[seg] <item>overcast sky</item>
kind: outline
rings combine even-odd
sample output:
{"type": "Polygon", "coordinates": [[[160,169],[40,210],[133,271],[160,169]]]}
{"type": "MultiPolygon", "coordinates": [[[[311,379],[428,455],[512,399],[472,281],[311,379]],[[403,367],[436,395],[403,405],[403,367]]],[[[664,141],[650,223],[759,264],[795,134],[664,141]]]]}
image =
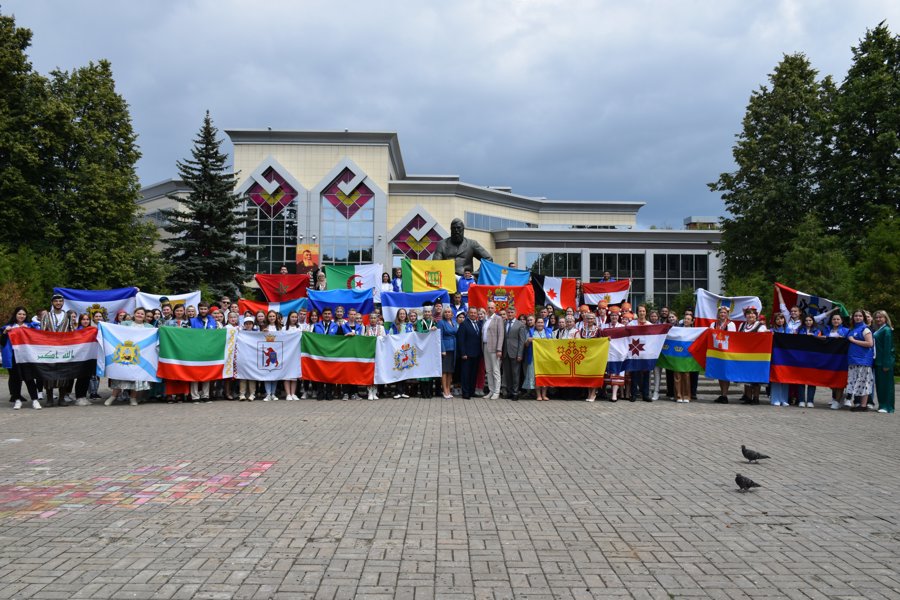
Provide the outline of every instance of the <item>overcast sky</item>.
{"type": "Polygon", "coordinates": [[[353,130],[398,132],[407,173],[458,174],[463,181],[480,185],[510,185],[516,193],[560,199],[644,201],[639,224],[680,227],[685,215],[721,216],[723,204],[705,185],[733,167],[731,149],[752,90],[760,86],[785,53],[804,52],[818,71],[842,80],[850,63],[852,46],[884,18],[895,34],[900,26],[900,4],[897,0],[748,2],[727,0],[660,2],[508,0],[439,0],[323,2],[291,1],[240,2],[231,0],[123,1],[6,0],[0,8],[35,33],[29,54],[38,72],[76,67],[104,57],[112,62],[118,89],[128,102],[143,155],[138,171],[144,185],[176,176],[175,161],[186,156],[207,108],[219,129],[353,130]]]}

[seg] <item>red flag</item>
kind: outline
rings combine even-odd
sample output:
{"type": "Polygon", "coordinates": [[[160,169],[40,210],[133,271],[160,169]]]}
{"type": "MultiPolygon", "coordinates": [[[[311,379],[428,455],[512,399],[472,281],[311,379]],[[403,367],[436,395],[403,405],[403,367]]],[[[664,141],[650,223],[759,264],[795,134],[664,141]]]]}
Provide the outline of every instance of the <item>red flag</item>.
{"type": "Polygon", "coordinates": [[[310,276],[307,274],[264,274],[256,273],[255,279],[269,302],[280,302],[307,297],[307,289],[310,283],[310,276]]]}
{"type": "Polygon", "coordinates": [[[556,308],[561,309],[570,308],[577,308],[576,303],[576,280],[573,278],[558,278],[532,273],[532,286],[535,298],[535,303],[540,305],[551,304],[556,308]]]}
{"type": "Polygon", "coordinates": [[[534,293],[531,285],[516,286],[480,285],[475,284],[469,287],[469,305],[478,308],[487,308],[488,302],[493,300],[496,310],[513,308],[517,316],[522,314],[533,315],[535,310],[534,293]]]}

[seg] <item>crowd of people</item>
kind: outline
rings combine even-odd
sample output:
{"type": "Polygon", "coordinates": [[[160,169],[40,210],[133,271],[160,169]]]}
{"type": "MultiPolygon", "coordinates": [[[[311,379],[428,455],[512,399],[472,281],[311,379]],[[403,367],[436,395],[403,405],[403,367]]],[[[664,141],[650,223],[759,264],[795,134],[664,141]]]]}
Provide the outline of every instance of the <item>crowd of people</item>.
{"type": "MultiPolygon", "coordinates": [[[[11,328],[28,327],[63,333],[95,326],[105,320],[132,327],[231,328],[258,331],[296,330],[330,335],[379,336],[409,332],[438,332],[441,338],[442,377],[406,380],[393,385],[359,387],[345,384],[295,380],[259,382],[231,378],[210,382],[153,382],[109,380],[110,396],[102,403],[107,407],[119,401],[135,405],[142,401],[207,403],[215,399],[242,401],[316,400],[397,398],[474,397],[539,400],[564,399],[653,402],[663,397],[683,404],[697,399],[699,373],[656,368],[644,371],[606,372],[603,389],[549,388],[536,386],[532,345],[534,338],[581,339],[599,337],[606,329],[667,323],[683,327],[694,327],[693,310],[677,314],[665,307],[655,310],[641,304],[632,310],[631,304],[570,307],[561,312],[550,305],[539,307],[534,314],[517,315],[490,302],[486,308],[469,307],[464,292],[474,280],[466,272],[449,305],[426,304],[419,310],[399,309],[393,322],[385,323],[379,305],[371,315],[360,315],[353,309],[298,310],[283,314],[273,310],[242,313],[227,295],[212,304],[204,301],[188,306],[162,298],[159,308],[142,307],[108,316],[99,310],[87,315],[63,310],[64,297],[53,294],[50,308],[31,316],[25,307],[17,307],[0,333],[3,366],[9,370],[9,391],[14,410],[23,407],[22,385],[27,389],[32,407],[77,405],[87,406],[100,399],[100,380],[95,376],[69,380],[36,380],[25,376],[17,366],[7,334],[11,328]]],[[[817,315],[804,314],[798,306],[786,307],[783,298],[769,326],[755,308],[746,309],[742,323],[729,320],[729,309],[722,307],[710,328],[723,331],[772,332],[846,338],[849,342],[847,388],[831,389],[831,408],[865,411],[876,405],[880,413],[894,413],[894,350],[891,319],[885,311],[854,310],[847,322],[836,310],[817,315]]],[[[767,388],[771,405],[814,408],[815,387],[772,383],[767,388]]],[[[741,403],[759,404],[763,384],[742,384],[741,403]]],[[[728,403],[731,386],[741,382],[720,381],[716,403],[728,403]]],[[[383,274],[383,290],[398,290],[400,273],[383,274]]]]}

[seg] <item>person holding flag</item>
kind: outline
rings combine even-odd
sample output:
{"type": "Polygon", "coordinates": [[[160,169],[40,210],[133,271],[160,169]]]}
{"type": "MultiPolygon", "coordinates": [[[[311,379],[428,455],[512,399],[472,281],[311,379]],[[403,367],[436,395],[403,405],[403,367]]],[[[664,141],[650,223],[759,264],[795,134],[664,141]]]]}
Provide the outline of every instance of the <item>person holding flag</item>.
{"type": "Polygon", "coordinates": [[[8,338],[8,333],[11,329],[23,327],[34,329],[39,329],[38,325],[28,320],[27,310],[20,306],[15,308],[9,320],[0,333],[0,345],[2,345],[2,366],[7,369],[9,374],[8,387],[14,411],[21,409],[23,398],[21,394],[23,382],[32,401],[32,409],[41,410],[38,382],[32,377],[24,377],[21,369],[16,363],[11,341],[8,338]]]}
{"type": "MultiPolygon", "coordinates": [[[[748,305],[743,312],[745,320],[740,326],[739,331],[744,332],[758,332],[762,333],[767,331],[766,327],[762,322],[758,320],[758,310],[754,307],[748,305]]],[[[744,391],[740,401],[745,404],[758,405],[761,387],[761,383],[750,383],[744,385],[744,391]]],[[[814,393],[815,388],[812,388],[814,393]]]]}
{"type": "MultiPolygon", "coordinates": [[[[112,394],[104,403],[105,406],[110,406],[116,401],[123,390],[129,390],[134,392],[129,394],[129,404],[132,406],[138,406],[139,398],[146,390],[150,389],[150,382],[146,381],[129,381],[113,379],[109,379],[109,385],[112,389],[112,394]]],[[[146,310],[142,307],[136,307],[131,320],[122,322],[121,325],[131,327],[155,328],[150,323],[146,322],[146,310]]]]}
{"type": "MultiPolygon", "coordinates": [[[[369,323],[365,328],[363,335],[378,338],[383,337],[386,333],[383,319],[380,313],[373,311],[370,316],[369,323]]],[[[368,400],[375,400],[379,399],[378,394],[378,386],[374,384],[367,386],[368,400]]]]}
{"type": "MultiPolygon", "coordinates": [[[[730,309],[725,306],[720,306],[717,310],[717,320],[708,327],[710,329],[729,332],[736,332],[736,327],[734,322],[729,319],[730,309]]],[[[715,403],[724,404],[728,404],[728,394],[730,386],[730,382],[726,380],[718,380],[718,384],[720,389],[720,396],[714,400],[715,403]]]]}
{"type": "MultiPolygon", "coordinates": [[[[63,310],[64,298],[62,294],[58,293],[54,293],[51,297],[51,308],[42,317],[40,323],[40,329],[44,331],[61,332],[69,332],[74,330],[74,325],[67,312],[63,310]]],[[[42,386],[46,394],[46,400],[48,405],[52,406],[54,403],[53,388],[58,388],[58,395],[57,406],[65,406],[64,399],[64,390],[68,388],[71,384],[71,380],[46,380],[42,382],[42,386]]]]}

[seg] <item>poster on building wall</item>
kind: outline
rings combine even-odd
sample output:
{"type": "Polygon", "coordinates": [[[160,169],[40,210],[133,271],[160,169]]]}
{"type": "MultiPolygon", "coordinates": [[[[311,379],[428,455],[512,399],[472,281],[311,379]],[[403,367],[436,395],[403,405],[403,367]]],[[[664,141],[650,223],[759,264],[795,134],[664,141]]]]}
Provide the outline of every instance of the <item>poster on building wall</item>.
{"type": "Polygon", "coordinates": [[[318,268],[319,254],[319,244],[298,244],[296,254],[297,274],[308,274],[318,268]]]}

